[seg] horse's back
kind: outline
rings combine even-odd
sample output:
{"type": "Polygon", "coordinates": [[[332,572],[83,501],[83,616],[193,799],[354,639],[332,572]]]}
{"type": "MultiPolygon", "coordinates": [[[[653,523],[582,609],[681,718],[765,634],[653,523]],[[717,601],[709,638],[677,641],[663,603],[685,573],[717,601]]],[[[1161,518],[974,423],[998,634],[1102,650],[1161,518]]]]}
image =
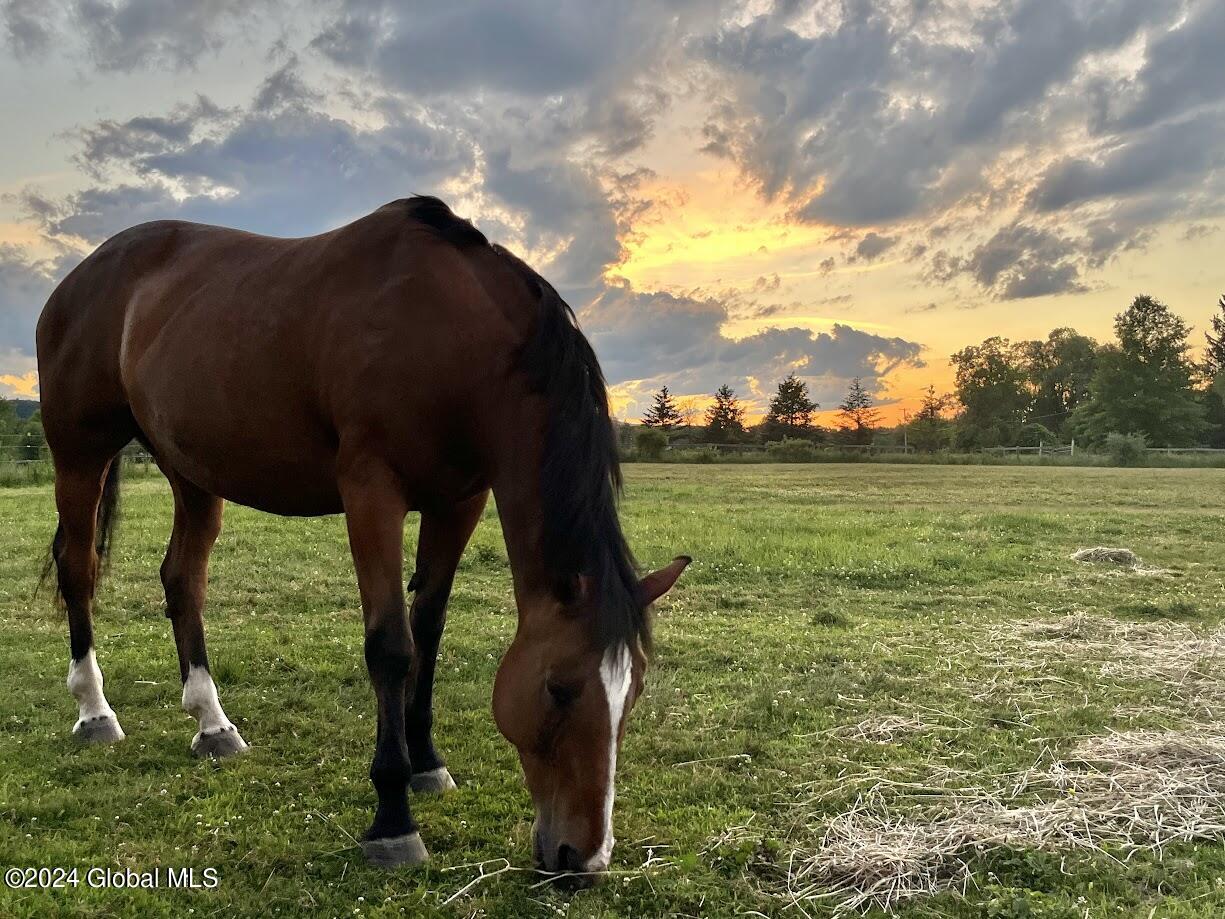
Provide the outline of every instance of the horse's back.
{"type": "Polygon", "coordinates": [[[404,476],[424,481],[444,463],[448,450],[440,443],[456,412],[507,363],[524,325],[491,297],[488,276],[459,248],[409,220],[412,212],[397,202],[337,231],[299,239],[280,239],[204,225],[165,220],[132,228],[107,241],[66,278],[47,305],[39,327],[39,359],[50,421],[78,436],[89,415],[127,423],[165,462],[207,491],[253,506],[290,515],[339,511],[335,472],[345,445],[374,431],[405,464],[404,476]]]}

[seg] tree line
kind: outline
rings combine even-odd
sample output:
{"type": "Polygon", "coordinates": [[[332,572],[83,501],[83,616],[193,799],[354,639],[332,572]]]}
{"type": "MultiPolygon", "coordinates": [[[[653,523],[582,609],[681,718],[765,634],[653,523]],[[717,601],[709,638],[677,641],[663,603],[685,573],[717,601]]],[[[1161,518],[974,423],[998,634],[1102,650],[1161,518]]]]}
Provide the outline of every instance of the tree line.
{"type": "Polygon", "coordinates": [[[32,400],[14,400],[0,399],[0,460],[38,460],[44,453],[44,438],[38,404],[32,400]]]}
{"type": "Polygon", "coordinates": [[[1225,446],[1225,294],[1220,298],[1205,337],[1204,357],[1198,362],[1190,357],[1192,327],[1152,296],[1140,295],[1114,321],[1115,340],[1101,344],[1071,328],[1056,328],[1043,340],[1013,342],[996,335],[951,356],[955,374],[955,392],[943,394],[928,386],[918,410],[900,426],[883,428],[874,400],[857,377],[837,408],[836,427],[824,428],[814,421],[819,405],[810,396],[806,383],[792,373],[779,382],[764,419],[758,425],[745,425],[745,408],[731,386],[720,386],[705,413],[704,426],[694,426],[692,405],[680,405],[665,385],[656,395],[642,420],[645,438],[660,449],[678,432],[707,443],[763,443],[788,439],[860,445],[904,443],[922,451],[1046,445],[1055,446],[1072,440],[1089,447],[1103,446],[1110,438],[1124,436],[1160,447],[1225,446]]]}

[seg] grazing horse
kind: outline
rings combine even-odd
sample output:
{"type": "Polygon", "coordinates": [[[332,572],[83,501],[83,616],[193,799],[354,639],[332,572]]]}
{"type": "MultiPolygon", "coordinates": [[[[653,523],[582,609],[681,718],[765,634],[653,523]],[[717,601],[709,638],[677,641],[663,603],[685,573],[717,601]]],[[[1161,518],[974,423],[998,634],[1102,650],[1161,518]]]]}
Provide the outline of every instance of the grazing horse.
{"type": "Polygon", "coordinates": [[[433,197],[397,200],[338,230],[297,240],[176,221],[147,223],[117,234],[84,260],[52,293],[36,329],[42,416],[56,471],[55,493],[59,522],[50,553],[70,629],[69,688],[80,705],[74,734],[84,741],[116,741],[125,737],[104,692],[90,624],[92,597],[115,517],[120,450],[133,439],[145,444],[170,482],[174,503],[173,529],[161,573],[183,681],[183,707],[199,721],[192,752],[221,758],[247,746],[223,710],[209,670],[202,617],[209,553],[220,530],[224,499],[285,516],[344,513],[363,611],[365,657],[377,702],[378,730],[370,776],[379,801],[362,846],[371,862],[389,867],[427,859],[406,791],[438,792],[455,786],[432,740],[432,696],[436,658],[456,566],[492,490],[512,571],[519,626],[497,672],[492,706],[498,728],[517,748],[535,807],[534,855],[549,871],[600,872],[610,860],[615,766],[627,715],[641,691],[649,646],[649,605],[671,587],[690,559],[682,557],[640,580],[616,516],[620,476],[603,374],[569,307],[547,282],[433,197]],[[410,510],[421,513],[411,607],[406,608],[402,553],[404,519],[410,510]]]}

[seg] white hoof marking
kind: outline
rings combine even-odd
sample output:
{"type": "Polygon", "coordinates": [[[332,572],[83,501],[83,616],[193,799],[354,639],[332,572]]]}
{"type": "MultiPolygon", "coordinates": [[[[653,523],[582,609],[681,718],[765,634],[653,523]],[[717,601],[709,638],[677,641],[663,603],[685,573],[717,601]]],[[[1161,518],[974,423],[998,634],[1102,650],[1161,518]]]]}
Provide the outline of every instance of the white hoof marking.
{"type": "Polygon", "coordinates": [[[235,727],[226,716],[220,704],[216,688],[208,669],[191,664],[188,677],[184,684],[182,703],[183,708],[198,720],[198,732],[191,742],[194,750],[202,739],[228,731],[236,731],[235,727]]]}
{"type": "Polygon", "coordinates": [[[91,648],[87,654],[78,661],[71,660],[66,686],[79,703],[79,717],[73,729],[74,734],[80,734],[88,723],[110,720],[118,725],[115,713],[106,700],[103,690],[103,676],[97,663],[95,651],[91,648]]]}

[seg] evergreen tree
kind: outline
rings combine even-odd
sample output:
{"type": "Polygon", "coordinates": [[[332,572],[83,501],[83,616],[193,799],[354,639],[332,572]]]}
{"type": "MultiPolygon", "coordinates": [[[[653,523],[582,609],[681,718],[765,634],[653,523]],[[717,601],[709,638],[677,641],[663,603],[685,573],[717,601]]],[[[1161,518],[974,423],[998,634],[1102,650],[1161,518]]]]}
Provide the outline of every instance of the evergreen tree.
{"type": "Polygon", "coordinates": [[[1146,295],[1137,296],[1129,308],[1115,318],[1117,345],[1102,350],[1090,388],[1090,401],[1077,410],[1074,420],[1075,432],[1099,444],[1111,433],[1145,435],[1152,446],[1187,446],[1196,444],[1206,427],[1203,407],[1192,388],[1196,369],[1187,355],[1190,327],[1164,304],[1146,295]]]}
{"type": "Polygon", "coordinates": [[[728,385],[724,383],[714,394],[714,402],[706,411],[706,439],[714,443],[730,443],[743,439],[746,433],[743,422],[744,410],[734,392],[728,385]]]}
{"type": "Polygon", "coordinates": [[[811,415],[820,406],[810,399],[806,383],[791,373],[778,384],[777,394],[771,401],[767,417],[763,426],[767,438],[792,437],[805,437],[812,433],[811,415]]]}
{"type": "Polygon", "coordinates": [[[865,390],[859,377],[855,377],[844,400],[839,406],[839,413],[842,420],[840,431],[844,440],[849,443],[864,445],[871,443],[874,431],[879,422],[879,414],[874,407],[870,394],[865,390]]]}
{"type": "Polygon", "coordinates": [[[654,397],[652,405],[642,420],[643,425],[654,427],[666,432],[678,426],[682,420],[681,414],[667,386],[663,386],[654,397]]]}
{"type": "Polygon", "coordinates": [[[930,384],[925,391],[920,408],[907,428],[907,438],[909,445],[923,452],[932,452],[949,447],[953,426],[944,415],[951,400],[950,396],[937,394],[934,387],[930,384]]]}

